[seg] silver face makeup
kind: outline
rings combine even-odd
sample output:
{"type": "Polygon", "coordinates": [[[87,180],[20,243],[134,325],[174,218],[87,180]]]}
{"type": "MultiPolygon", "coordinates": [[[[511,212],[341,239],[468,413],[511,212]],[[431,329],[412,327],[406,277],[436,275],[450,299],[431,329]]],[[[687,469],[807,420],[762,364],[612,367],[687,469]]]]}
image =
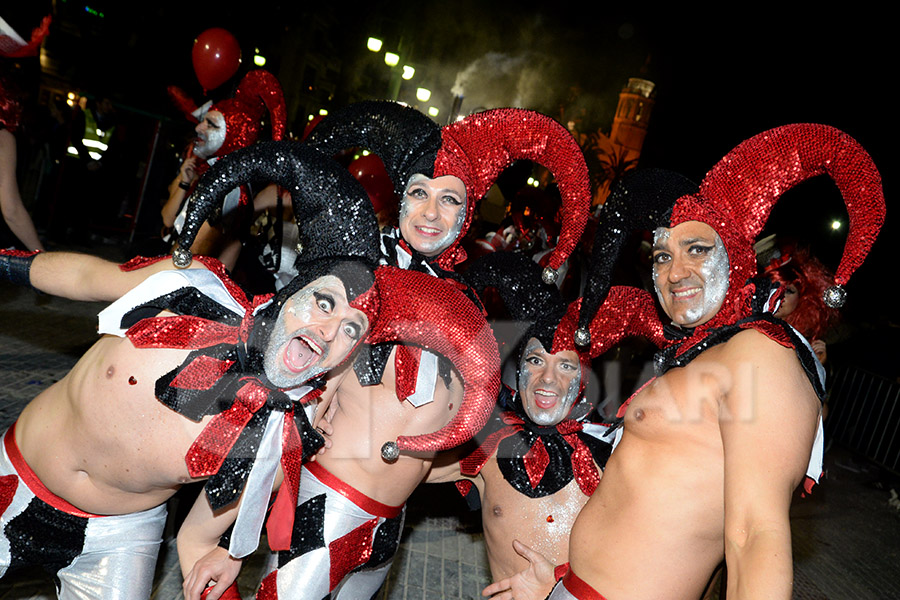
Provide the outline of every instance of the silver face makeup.
{"type": "Polygon", "coordinates": [[[522,404],[526,414],[535,424],[543,426],[553,426],[564,420],[579,397],[581,379],[581,368],[577,354],[573,351],[565,351],[553,354],[546,352],[543,346],[535,337],[527,343],[519,365],[519,379],[518,388],[522,404]]]}
{"type": "Polygon", "coordinates": [[[193,154],[203,159],[206,159],[214,155],[223,145],[226,137],[226,125],[224,117],[219,111],[209,111],[204,117],[200,124],[195,128],[196,132],[196,136],[193,148],[193,154]]]}
{"type": "Polygon", "coordinates": [[[263,368],[268,379],[276,386],[282,388],[296,387],[340,364],[355,347],[366,332],[368,323],[365,314],[347,304],[343,283],[336,277],[328,275],[315,280],[300,290],[287,300],[281,308],[263,356],[263,368]]]}
{"type": "Polygon", "coordinates": [[[415,174],[410,179],[401,203],[399,216],[400,230],[403,237],[415,250],[427,256],[436,256],[451,246],[459,236],[466,219],[466,201],[465,188],[460,179],[450,175],[431,179],[421,174],[415,174]]]}
{"type": "Polygon", "coordinates": [[[705,315],[718,310],[724,299],[728,289],[730,274],[728,256],[721,238],[717,234],[714,248],[701,269],[701,273],[704,278],[705,284],[702,306],[693,311],[687,311],[688,318],[695,321],[705,315]]]}
{"type": "Polygon", "coordinates": [[[727,252],[721,239],[711,227],[701,222],[689,221],[672,228],[659,228],[654,231],[653,278],[655,291],[662,307],[675,324],[687,327],[697,326],[711,319],[721,307],[728,290],[730,273],[727,252]]]}

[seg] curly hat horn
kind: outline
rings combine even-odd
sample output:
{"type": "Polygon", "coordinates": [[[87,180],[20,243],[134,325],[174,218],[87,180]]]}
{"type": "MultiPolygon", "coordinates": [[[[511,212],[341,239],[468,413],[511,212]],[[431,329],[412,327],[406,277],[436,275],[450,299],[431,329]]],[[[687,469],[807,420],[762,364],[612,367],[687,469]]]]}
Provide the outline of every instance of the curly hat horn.
{"type": "Polygon", "coordinates": [[[885,205],[880,175],[871,158],[858,142],[846,133],[828,125],[803,123],[781,126],[758,134],[738,145],[711,169],[701,184],[699,195],[678,200],[672,215],[671,226],[690,220],[704,221],[715,229],[722,239],[728,253],[731,270],[729,295],[735,294],[756,271],[752,242],[762,229],[774,205],[785,191],[812,177],[825,174],[831,178],[842,194],[851,221],[844,252],[835,276],[836,285],[826,290],[825,298],[830,307],[841,307],[846,295],[843,286],[868,253],[884,221],[885,205]]]}
{"type": "Polygon", "coordinates": [[[614,185],[609,197],[601,210],[592,248],[589,269],[582,297],[574,340],[579,347],[584,347],[592,344],[591,331],[595,331],[600,324],[592,325],[599,308],[606,300],[612,279],[613,269],[628,238],[635,231],[654,229],[667,220],[677,198],[697,192],[698,185],[678,173],[661,169],[639,169],[627,173],[614,185]]]}
{"type": "Polygon", "coordinates": [[[484,196],[505,168],[517,160],[524,159],[538,163],[548,168],[556,178],[562,200],[562,228],[557,245],[551,253],[544,277],[550,283],[555,281],[559,269],[577,245],[588,219],[591,201],[589,175],[582,151],[573,137],[562,125],[548,116],[529,110],[514,108],[502,108],[476,113],[442,128],[442,144],[435,163],[434,176],[454,175],[463,181],[467,192],[466,216],[458,238],[436,260],[444,270],[452,270],[454,265],[465,260],[465,252],[460,244],[473,219],[477,202],[484,196]]]}
{"type": "Polygon", "coordinates": [[[222,197],[237,186],[253,182],[276,183],[290,192],[303,250],[299,259],[307,261],[322,257],[353,256],[365,259],[372,265],[377,264],[379,256],[379,239],[377,221],[365,190],[339,163],[313,149],[296,142],[282,141],[260,143],[234,152],[217,161],[203,177],[190,198],[186,222],[173,257],[176,267],[183,268],[189,266],[192,259],[190,248],[204,220],[208,218],[222,197]]]}
{"type": "Polygon", "coordinates": [[[303,142],[330,156],[351,147],[365,148],[378,156],[382,161],[394,186],[394,190],[398,198],[403,198],[408,180],[413,174],[420,173],[430,177],[434,168],[434,160],[441,142],[440,127],[428,117],[416,109],[389,101],[366,101],[352,104],[322,119],[311,131],[303,142]]]}
{"type": "Polygon", "coordinates": [[[528,328],[525,338],[536,337],[546,349],[551,350],[554,333],[567,308],[567,304],[556,286],[542,280],[540,266],[528,256],[517,252],[501,251],[487,254],[476,259],[466,269],[463,278],[480,298],[483,294],[486,288],[494,288],[499,294],[510,317],[518,322],[527,324],[528,328]]]}
{"type": "Polygon", "coordinates": [[[479,309],[452,283],[424,273],[382,265],[375,271],[377,296],[377,313],[362,305],[360,309],[370,314],[370,329],[366,341],[371,344],[390,342],[418,345],[444,356],[451,361],[463,380],[464,396],[457,413],[446,426],[435,432],[414,436],[401,436],[396,442],[388,441],[381,450],[385,460],[395,460],[401,450],[419,452],[433,452],[449,449],[468,441],[486,424],[494,405],[500,385],[500,366],[498,346],[493,333],[479,309]]]}

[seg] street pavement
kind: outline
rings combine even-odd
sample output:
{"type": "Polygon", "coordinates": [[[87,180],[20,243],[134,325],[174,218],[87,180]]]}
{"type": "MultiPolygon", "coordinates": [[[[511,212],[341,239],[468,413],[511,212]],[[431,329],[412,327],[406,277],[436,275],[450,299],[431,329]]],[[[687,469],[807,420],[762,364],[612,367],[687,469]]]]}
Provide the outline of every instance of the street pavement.
{"type": "MultiPolygon", "coordinates": [[[[831,445],[825,456],[826,477],[809,498],[795,497],[791,514],[795,571],[794,598],[805,600],[900,599],[900,477],[837,445],[831,445]]],[[[103,304],[66,301],[0,282],[0,428],[5,430],[29,400],[64,376],[96,338],[96,314],[103,304]]],[[[475,599],[490,578],[478,514],[465,511],[450,485],[423,486],[410,499],[408,516],[400,550],[379,600],[475,599]]],[[[162,600],[182,600],[181,577],[174,545],[174,522],[184,512],[180,494],[170,503],[170,519],[158,565],[152,598],[162,600]]],[[[45,574],[35,570],[0,579],[0,600],[42,600],[55,598],[53,584],[45,574]]],[[[260,551],[249,559],[239,581],[244,598],[250,598],[265,566],[266,555],[260,551]]],[[[117,248],[91,249],[119,260],[117,248]]]]}

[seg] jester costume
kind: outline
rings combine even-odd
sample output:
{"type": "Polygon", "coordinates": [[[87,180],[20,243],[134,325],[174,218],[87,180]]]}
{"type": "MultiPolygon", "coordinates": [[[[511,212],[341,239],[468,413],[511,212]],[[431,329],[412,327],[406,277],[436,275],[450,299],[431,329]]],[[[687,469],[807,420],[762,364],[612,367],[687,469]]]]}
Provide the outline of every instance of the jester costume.
{"type": "MultiPolygon", "coordinates": [[[[662,171],[638,171],[625,178],[604,208],[599,229],[606,233],[595,241],[592,257],[603,273],[608,274],[627,236],[634,230],[653,230],[696,220],[711,226],[721,240],[728,258],[728,288],[714,317],[693,329],[663,324],[643,290],[627,290],[625,297],[645,304],[626,322],[621,335],[638,333],[654,341],[662,350],[654,357],[657,376],[674,367],[683,367],[710,347],[727,341],[744,329],[754,329],[782,346],[793,349],[818,398],[824,399],[824,373],[807,341],[791,327],[773,316],[785,291],[768,281],[753,279],[757,268],[752,246],[776,202],[785,191],[811,177],[826,173],[842,192],[850,218],[850,231],[842,260],[836,272],[835,285],[825,292],[825,303],[835,308],[843,304],[846,293],[843,287],[854,270],[863,262],[883,222],[885,209],[879,173],[865,150],[847,134],[828,126],[815,124],[794,124],[768,130],[741,143],[712,168],[698,188],[677,175],[662,171]]],[[[608,284],[601,277],[581,307],[580,315],[568,314],[567,319],[579,323],[573,339],[580,347],[591,346],[605,328],[596,326],[598,321],[609,323],[609,316],[622,301],[605,292],[608,284]]],[[[552,600],[604,598],[564,565],[557,568],[557,578],[562,577],[548,598],[552,600]]],[[[822,432],[820,417],[805,486],[807,493],[821,472],[822,432]]],[[[618,413],[623,418],[628,403],[618,413]]]]}
{"type": "MultiPolygon", "coordinates": [[[[585,496],[592,495],[601,477],[599,470],[604,467],[612,449],[610,441],[605,439],[608,426],[584,420],[592,407],[584,399],[576,404],[565,419],[553,426],[540,426],[531,421],[525,412],[517,393],[504,386],[498,399],[499,412],[479,437],[484,440],[479,447],[459,461],[461,474],[467,477],[475,477],[491,457],[495,456],[499,470],[509,485],[528,498],[542,498],[559,492],[574,479],[585,496]]],[[[460,484],[456,485],[466,496],[472,485],[460,484]]]]}

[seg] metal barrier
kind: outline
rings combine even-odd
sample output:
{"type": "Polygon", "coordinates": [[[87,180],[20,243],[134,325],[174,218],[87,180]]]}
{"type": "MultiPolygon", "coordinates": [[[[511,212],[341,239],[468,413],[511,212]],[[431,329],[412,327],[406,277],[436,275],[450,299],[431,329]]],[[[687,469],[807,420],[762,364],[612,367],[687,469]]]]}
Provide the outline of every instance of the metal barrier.
{"type": "Polygon", "coordinates": [[[855,367],[843,367],[836,373],[829,397],[829,415],[825,422],[826,436],[840,444],[863,455],[873,461],[896,473],[900,472],[900,384],[855,367]]]}

